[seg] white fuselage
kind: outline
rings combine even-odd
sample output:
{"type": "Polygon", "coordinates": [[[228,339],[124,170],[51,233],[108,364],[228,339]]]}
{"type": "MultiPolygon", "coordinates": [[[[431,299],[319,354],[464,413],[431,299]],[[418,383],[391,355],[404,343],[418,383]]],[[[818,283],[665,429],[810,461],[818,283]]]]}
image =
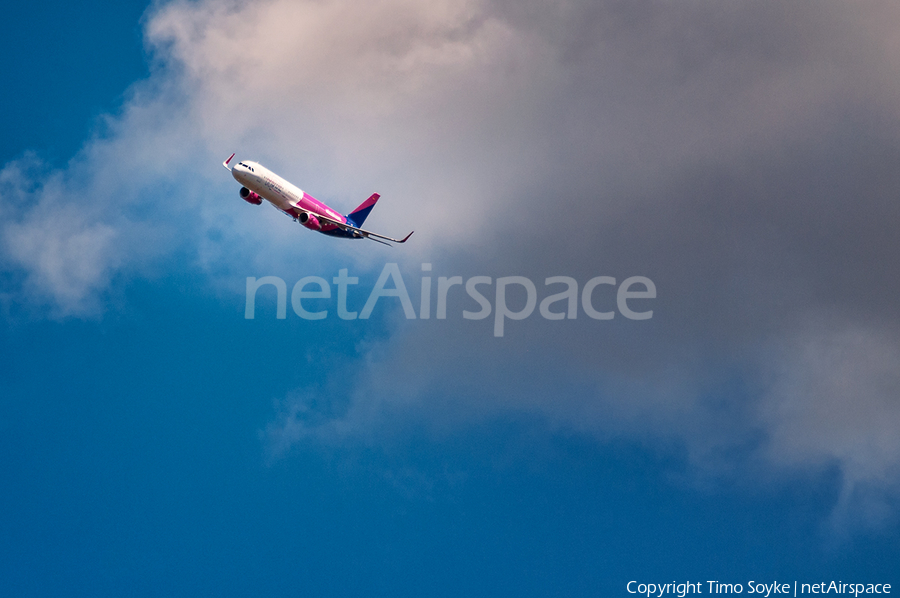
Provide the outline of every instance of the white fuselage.
{"type": "Polygon", "coordinates": [[[246,188],[256,193],[279,209],[291,215],[294,208],[324,215],[341,222],[345,222],[347,218],[311,196],[273,172],[255,162],[244,161],[235,165],[231,171],[234,178],[246,188]]]}

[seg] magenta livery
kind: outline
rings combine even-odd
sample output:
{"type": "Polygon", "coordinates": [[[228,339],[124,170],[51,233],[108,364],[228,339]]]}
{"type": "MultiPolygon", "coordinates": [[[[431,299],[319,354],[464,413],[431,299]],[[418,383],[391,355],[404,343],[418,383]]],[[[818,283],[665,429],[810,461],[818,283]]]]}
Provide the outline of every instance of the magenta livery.
{"type": "Polygon", "coordinates": [[[255,162],[244,161],[231,165],[234,153],[222,164],[242,186],[239,196],[247,202],[259,206],[263,199],[307,228],[332,236],[348,238],[364,238],[388,245],[385,241],[404,243],[412,235],[412,231],[401,240],[371,232],[360,228],[380,197],[378,193],[374,193],[354,210],[346,216],[339,213],[266,168],[255,162]]]}

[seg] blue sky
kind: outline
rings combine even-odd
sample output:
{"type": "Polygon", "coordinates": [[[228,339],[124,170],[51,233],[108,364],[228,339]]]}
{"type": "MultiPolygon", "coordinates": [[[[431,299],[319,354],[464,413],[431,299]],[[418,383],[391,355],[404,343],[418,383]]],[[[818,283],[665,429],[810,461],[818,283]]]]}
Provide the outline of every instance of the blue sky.
{"type": "Polygon", "coordinates": [[[147,76],[148,68],[143,49],[139,20],[148,4],[143,2],[122,2],[112,6],[97,1],[77,5],[51,2],[9,5],[5,10],[7,22],[14,25],[7,28],[1,44],[7,59],[3,69],[5,79],[10,82],[10,90],[4,102],[3,137],[3,162],[8,162],[28,150],[40,152],[42,157],[55,163],[63,163],[73,156],[92,132],[96,116],[118,109],[123,93],[133,81],[147,76]]]}
{"type": "MultiPolygon", "coordinates": [[[[9,595],[168,595],[624,596],[627,581],[845,581],[897,584],[900,345],[895,272],[900,108],[894,5],[872,2],[784,6],[780,3],[530,3],[384,0],[363,6],[342,2],[205,2],[16,6],[4,39],[4,80],[18,83],[3,99],[0,168],[0,441],[1,585],[9,595]],[[348,301],[359,312],[386,263],[396,263],[417,309],[423,262],[433,277],[526,276],[546,298],[546,278],[649,277],[657,288],[651,320],[577,318],[506,320],[504,337],[494,337],[494,319],[465,320],[479,306],[457,286],[442,320],[406,319],[397,299],[381,299],[369,320],[341,321],[330,302],[325,320],[277,319],[272,288],[259,290],[255,319],[244,319],[246,277],[279,276],[290,287],[305,275],[331,280],[344,267],[361,280],[348,301]],[[366,226],[393,236],[417,230],[408,244],[393,248],[314,235],[268,208],[244,204],[220,162],[232,152],[260,162],[345,213],[375,190],[383,195],[366,226]]],[[[614,290],[600,286],[594,304],[616,306],[614,290]]],[[[525,290],[510,288],[508,305],[522,308],[525,290]]],[[[484,291],[496,308],[493,281],[484,291]]]]}

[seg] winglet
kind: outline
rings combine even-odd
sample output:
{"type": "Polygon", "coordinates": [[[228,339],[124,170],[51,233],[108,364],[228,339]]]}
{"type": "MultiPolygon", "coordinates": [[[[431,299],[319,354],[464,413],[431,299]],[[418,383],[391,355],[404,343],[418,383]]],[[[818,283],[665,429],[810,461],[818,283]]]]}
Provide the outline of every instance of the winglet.
{"type": "Polygon", "coordinates": [[[414,232],[415,231],[411,231],[408,235],[401,240],[396,242],[400,243],[405,243],[411,236],[414,232]]]}
{"type": "Polygon", "coordinates": [[[230,171],[232,170],[231,166],[230,165],[231,160],[234,158],[235,154],[233,153],[227,160],[223,162],[223,167],[230,171]]]}

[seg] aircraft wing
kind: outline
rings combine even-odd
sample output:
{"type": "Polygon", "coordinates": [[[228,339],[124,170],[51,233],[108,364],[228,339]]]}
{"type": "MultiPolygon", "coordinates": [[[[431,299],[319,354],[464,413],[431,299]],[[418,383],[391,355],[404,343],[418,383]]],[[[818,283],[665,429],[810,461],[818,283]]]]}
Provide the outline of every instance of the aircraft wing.
{"type": "Polygon", "coordinates": [[[359,234],[360,236],[380,243],[387,244],[379,240],[380,239],[397,243],[405,243],[415,231],[411,232],[402,239],[397,239],[382,235],[335,220],[327,216],[317,213],[295,208],[299,212],[303,212],[315,217],[322,222],[334,225],[345,231],[352,231],[359,234]]]}

